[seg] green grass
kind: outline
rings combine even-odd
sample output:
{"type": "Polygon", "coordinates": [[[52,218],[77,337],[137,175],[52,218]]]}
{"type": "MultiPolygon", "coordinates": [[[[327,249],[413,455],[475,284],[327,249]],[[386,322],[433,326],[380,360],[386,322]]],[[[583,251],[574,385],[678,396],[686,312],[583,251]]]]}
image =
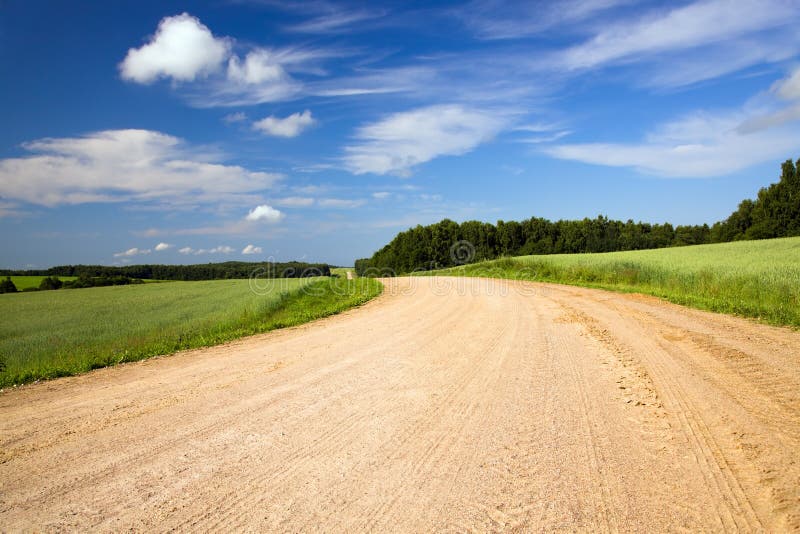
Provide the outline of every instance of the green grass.
{"type": "Polygon", "coordinates": [[[527,256],[490,261],[421,274],[465,276],[481,276],[552,282],[630,292],[639,292],[661,297],[676,303],[708,310],[756,318],[772,324],[800,327],[800,238],[791,238],[727,243],[652,250],[594,254],[527,256]]]}
{"type": "Polygon", "coordinates": [[[368,301],[382,291],[382,285],[374,280],[361,279],[350,281],[338,278],[259,280],[260,286],[252,290],[248,280],[230,280],[134,285],[0,295],[0,387],[79,373],[96,368],[186,349],[217,344],[243,336],[299,324],[336,313],[368,301]]]}
{"type": "MultiPolygon", "coordinates": [[[[33,287],[38,288],[42,280],[46,276],[10,276],[11,279],[19,291],[33,287]]],[[[58,278],[63,281],[74,280],[78,277],[63,276],[59,276],[58,278]]],[[[5,277],[1,278],[5,280],[5,277]]]]}
{"type": "Polygon", "coordinates": [[[330,269],[331,273],[337,275],[341,277],[346,278],[348,270],[349,271],[353,272],[353,276],[355,276],[355,269],[352,267],[335,267],[330,269]]]}

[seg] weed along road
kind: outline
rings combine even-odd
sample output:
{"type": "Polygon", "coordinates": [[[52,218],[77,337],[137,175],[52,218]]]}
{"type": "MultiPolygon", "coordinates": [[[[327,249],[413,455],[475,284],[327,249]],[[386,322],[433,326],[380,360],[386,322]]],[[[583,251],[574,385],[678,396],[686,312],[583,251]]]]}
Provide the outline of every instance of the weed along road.
{"type": "Polygon", "coordinates": [[[781,530],[800,527],[800,333],[668,304],[652,298],[564,286],[462,278],[387,279],[384,294],[361,308],[303,326],[248,338],[236,342],[5,391],[0,398],[0,530],[66,529],[351,531],[516,530],[781,530]]]}

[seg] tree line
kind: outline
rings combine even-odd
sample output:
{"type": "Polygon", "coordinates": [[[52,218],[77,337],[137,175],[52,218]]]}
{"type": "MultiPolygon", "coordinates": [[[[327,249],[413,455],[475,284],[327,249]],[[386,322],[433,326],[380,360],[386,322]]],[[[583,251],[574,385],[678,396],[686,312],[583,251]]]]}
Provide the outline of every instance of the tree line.
{"type": "Polygon", "coordinates": [[[119,266],[83,265],[64,265],[41,270],[0,270],[0,276],[68,276],[86,280],[95,279],[113,279],[117,277],[132,279],[146,279],[191,281],[225,279],[245,279],[255,275],[264,278],[296,278],[318,276],[330,276],[330,265],[320,263],[290,262],[242,262],[232,261],[228,262],[188,265],[159,265],[155,264],[119,266]]]}
{"type": "Polygon", "coordinates": [[[540,254],[611,252],[724,242],[739,240],[800,236],[800,158],[795,165],[790,159],[783,163],[780,181],[760,190],[755,200],[744,200],[728,218],[713,225],[677,225],[611,220],[602,215],[593,219],[552,221],[535,217],[521,221],[499,221],[495,224],[476,221],[458,223],[448,219],[426,226],[419,225],[399,234],[370,258],[356,260],[355,269],[358,275],[404,273],[416,270],[429,270],[500,257],[540,254]]]}

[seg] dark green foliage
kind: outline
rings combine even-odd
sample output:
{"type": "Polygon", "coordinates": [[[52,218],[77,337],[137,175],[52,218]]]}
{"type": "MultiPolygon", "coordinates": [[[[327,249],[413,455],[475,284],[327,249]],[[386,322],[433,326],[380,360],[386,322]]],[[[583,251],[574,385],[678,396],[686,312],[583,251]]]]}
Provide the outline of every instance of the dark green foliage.
{"type": "MultiPolygon", "coordinates": [[[[54,267],[44,270],[18,271],[0,271],[1,275],[16,275],[23,276],[30,275],[78,277],[82,279],[117,279],[121,277],[131,279],[175,280],[190,281],[229,279],[245,279],[255,276],[262,278],[299,278],[330,275],[330,266],[326,264],[313,264],[300,262],[270,263],[232,262],[191,265],[136,265],[116,267],[93,265],[71,265],[54,267]]],[[[74,285],[70,287],[91,287],[86,285],[74,285]]],[[[101,285],[119,285],[113,283],[101,285]]]]}
{"type": "Polygon", "coordinates": [[[592,219],[553,222],[542,218],[533,218],[519,222],[498,221],[496,225],[477,221],[468,221],[461,224],[448,220],[424,227],[418,226],[397,235],[394,240],[374,254],[372,258],[356,260],[355,269],[360,276],[381,276],[447,267],[506,256],[565,253],[606,252],[659,248],[677,245],[707,243],[711,232],[708,226],[681,226],[674,228],[669,224],[656,224],[615,221],[602,216],[592,219]],[[468,257],[459,257],[450,249],[460,242],[468,242],[470,248],[468,257]]]}
{"type": "Polygon", "coordinates": [[[91,277],[81,276],[78,279],[64,282],[63,287],[66,289],[73,289],[93,287],[102,287],[118,285],[140,284],[144,282],[140,279],[131,278],[126,276],[109,276],[91,277]]]}
{"type": "Polygon", "coordinates": [[[0,293],[17,293],[18,289],[10,278],[9,276],[4,280],[0,281],[0,293]]]}
{"type": "Polygon", "coordinates": [[[711,231],[712,242],[722,242],[747,239],[759,239],[800,236],[800,160],[795,164],[790,159],[782,164],[782,171],[779,182],[761,189],[756,200],[744,200],[735,212],[725,220],[715,224],[711,231]]]}
{"type": "Polygon", "coordinates": [[[594,219],[552,221],[536,217],[519,222],[498,221],[496,225],[477,221],[468,221],[460,224],[447,219],[429,226],[417,226],[399,234],[370,258],[355,261],[355,270],[359,276],[383,276],[442,268],[506,256],[610,252],[649,249],[740,240],[798,236],[800,232],[800,160],[795,164],[790,159],[782,165],[780,181],[760,190],[756,201],[744,200],[728,219],[713,225],[677,226],[629,221],[615,221],[601,215],[594,219]],[[467,261],[451,252],[451,248],[463,241],[469,242],[470,251],[467,261]]]}
{"type": "Polygon", "coordinates": [[[39,290],[56,290],[62,287],[63,283],[58,277],[49,276],[42,279],[39,286],[39,290]]]}

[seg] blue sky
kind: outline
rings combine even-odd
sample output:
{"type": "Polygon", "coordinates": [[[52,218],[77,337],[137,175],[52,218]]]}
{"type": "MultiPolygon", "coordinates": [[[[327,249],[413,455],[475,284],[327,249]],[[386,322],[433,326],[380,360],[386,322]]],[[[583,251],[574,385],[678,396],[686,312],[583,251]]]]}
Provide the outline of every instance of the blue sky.
{"type": "Polygon", "coordinates": [[[301,259],[346,265],[375,251],[402,229],[443,219],[517,220],[537,215],[553,219],[597,216],[681,224],[713,223],[778,178],[780,162],[800,155],[800,3],[795,0],[659,2],[624,0],[504,1],[378,3],[249,1],[177,2],[30,2],[7,0],[0,4],[0,267],[31,268],[70,263],[194,263],[232,260],[301,259]]]}

